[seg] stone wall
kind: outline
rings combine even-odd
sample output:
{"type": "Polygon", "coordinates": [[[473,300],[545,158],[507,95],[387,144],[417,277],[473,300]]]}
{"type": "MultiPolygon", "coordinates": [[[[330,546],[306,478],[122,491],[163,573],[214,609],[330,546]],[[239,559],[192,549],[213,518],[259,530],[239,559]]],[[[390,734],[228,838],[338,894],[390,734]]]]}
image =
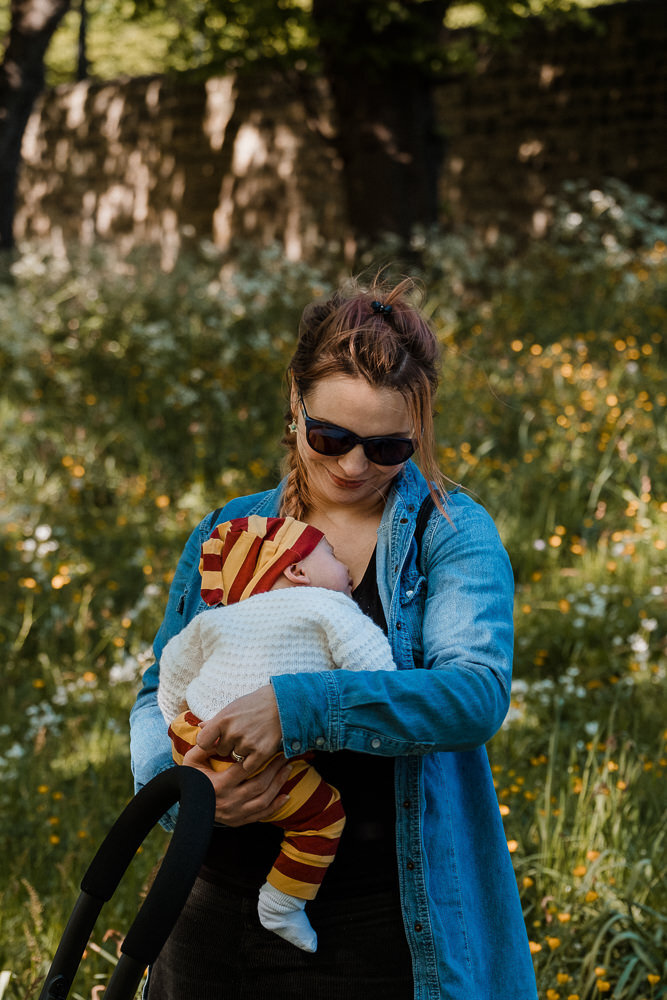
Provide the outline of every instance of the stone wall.
{"type": "Polygon", "coordinates": [[[595,10],[595,28],[569,27],[551,33],[539,24],[532,25],[515,46],[491,53],[480,52],[474,71],[468,75],[454,75],[437,91],[438,115],[450,145],[441,183],[443,214],[459,221],[491,223],[506,218],[539,233],[546,223],[545,200],[567,179],[585,179],[597,185],[612,176],[667,204],[667,8],[665,0],[637,0],[595,10]]]}
{"type": "Polygon", "coordinates": [[[45,95],[30,119],[24,140],[16,228],[16,237],[45,236],[55,230],[65,238],[114,238],[127,247],[139,242],[159,242],[169,260],[185,237],[209,238],[224,248],[232,236],[248,236],[264,243],[281,240],[290,259],[308,256],[323,240],[340,239],[345,232],[339,163],[326,138],[331,132],[327,95],[320,81],[312,81],[307,101],[281,76],[215,78],[194,85],[167,78],[137,78],[59,86],[45,95]],[[312,104],[318,109],[316,119],[305,110],[312,104]]]}
{"type": "MultiPolygon", "coordinates": [[[[282,243],[291,259],[311,255],[323,241],[348,238],[340,164],[330,141],[335,127],[325,82],[271,77],[216,78],[197,84],[154,77],[62,86],[45,94],[25,133],[16,228],[18,238],[59,232],[66,238],[112,237],[126,243],[159,242],[172,257],[185,237],[207,237],[224,247],[234,235],[282,243]]],[[[538,234],[546,225],[548,198],[565,179],[584,178],[597,185],[611,175],[667,203],[667,171],[665,167],[665,123],[667,119],[667,4],[662,0],[634,0],[596,10],[594,30],[570,25],[553,33],[535,22],[513,47],[488,52],[478,43],[473,69],[453,74],[436,88],[438,119],[448,144],[441,177],[442,219],[491,226],[503,221],[538,234]]]]}

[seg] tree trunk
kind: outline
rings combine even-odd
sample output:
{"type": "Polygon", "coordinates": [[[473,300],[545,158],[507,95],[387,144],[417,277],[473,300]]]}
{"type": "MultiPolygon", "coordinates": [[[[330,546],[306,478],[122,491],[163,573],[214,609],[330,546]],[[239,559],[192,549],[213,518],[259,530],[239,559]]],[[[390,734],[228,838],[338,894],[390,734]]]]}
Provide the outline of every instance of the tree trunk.
{"type": "Polygon", "coordinates": [[[77,81],[85,81],[88,77],[89,61],[87,56],[88,42],[88,13],[86,0],[80,0],[79,9],[79,24],[78,43],[77,66],[77,81]]]}
{"type": "Polygon", "coordinates": [[[16,189],[21,155],[21,142],[32,108],[44,85],[44,57],[51,38],[62,18],[69,8],[72,0],[11,0],[11,24],[8,42],[0,72],[0,250],[13,248],[13,225],[16,189]]]}
{"type": "Polygon", "coordinates": [[[320,40],[320,48],[337,114],[336,145],[343,164],[349,221],[357,237],[362,243],[392,232],[407,244],[415,225],[431,225],[438,220],[438,177],[444,151],[444,140],[436,131],[433,107],[431,61],[440,42],[448,0],[403,0],[400,4],[389,5],[383,0],[313,0],[313,13],[320,40]]]}

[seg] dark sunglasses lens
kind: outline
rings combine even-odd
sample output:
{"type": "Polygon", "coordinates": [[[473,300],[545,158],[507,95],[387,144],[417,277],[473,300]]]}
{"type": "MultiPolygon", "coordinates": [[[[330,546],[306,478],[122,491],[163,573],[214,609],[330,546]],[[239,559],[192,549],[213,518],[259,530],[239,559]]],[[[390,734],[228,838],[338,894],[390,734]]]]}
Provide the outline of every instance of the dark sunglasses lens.
{"type": "Polygon", "coordinates": [[[376,464],[389,466],[401,464],[409,459],[414,452],[414,448],[411,441],[387,438],[374,441],[365,442],[365,451],[368,459],[376,464]]]}
{"type": "MultiPolygon", "coordinates": [[[[309,445],[314,451],[325,456],[338,457],[352,450],[359,442],[359,438],[342,428],[328,424],[321,424],[308,418],[306,422],[306,438],[309,445]]],[[[379,438],[363,441],[364,451],[369,461],[379,465],[391,466],[405,463],[414,452],[414,444],[408,439],[379,438]]]]}
{"type": "Polygon", "coordinates": [[[310,424],[307,428],[307,442],[312,449],[320,454],[332,456],[340,456],[351,450],[356,442],[343,429],[325,425],[310,424]]]}

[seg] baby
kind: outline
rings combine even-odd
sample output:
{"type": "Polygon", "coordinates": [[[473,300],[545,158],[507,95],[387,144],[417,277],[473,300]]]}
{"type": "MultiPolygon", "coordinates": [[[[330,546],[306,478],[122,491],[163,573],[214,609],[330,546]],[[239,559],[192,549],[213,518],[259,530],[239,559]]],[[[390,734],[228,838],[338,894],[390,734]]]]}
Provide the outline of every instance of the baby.
{"type": "MultiPolygon", "coordinates": [[[[161,657],[158,703],[168,725],[177,764],[196,742],[199,725],[238,698],[261,687],[278,674],[334,670],[395,670],[391,649],[383,632],[362,612],[350,596],[352,587],[348,569],[336,558],[322,531],[290,517],[276,518],[253,515],[219,524],[201,548],[202,601],[211,607],[169,641],[161,657]]],[[[291,758],[292,773],[281,791],[291,798],[267,820],[285,830],[280,852],[259,894],[258,911],[261,924],[308,953],[317,950],[317,937],[304,911],[307,900],[314,899],[325,872],[333,860],[346,819],[338,791],[322,779],[305,757],[291,758]]],[[[233,752],[230,757],[210,756],[211,767],[220,771],[243,760],[233,752]]]]}

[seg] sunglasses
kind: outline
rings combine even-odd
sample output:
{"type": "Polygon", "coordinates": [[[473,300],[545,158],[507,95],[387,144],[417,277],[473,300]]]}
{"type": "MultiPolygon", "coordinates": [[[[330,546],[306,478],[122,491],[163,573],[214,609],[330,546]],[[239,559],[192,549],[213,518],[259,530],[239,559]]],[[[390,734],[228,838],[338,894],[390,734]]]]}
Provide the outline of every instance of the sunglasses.
{"type": "Polygon", "coordinates": [[[307,443],[315,452],[327,456],[336,457],[346,454],[358,445],[362,445],[366,456],[372,463],[384,466],[400,465],[409,459],[415,450],[415,443],[412,439],[395,437],[361,437],[349,430],[331,423],[311,418],[308,414],[302,397],[299,396],[305,422],[307,443]]]}

